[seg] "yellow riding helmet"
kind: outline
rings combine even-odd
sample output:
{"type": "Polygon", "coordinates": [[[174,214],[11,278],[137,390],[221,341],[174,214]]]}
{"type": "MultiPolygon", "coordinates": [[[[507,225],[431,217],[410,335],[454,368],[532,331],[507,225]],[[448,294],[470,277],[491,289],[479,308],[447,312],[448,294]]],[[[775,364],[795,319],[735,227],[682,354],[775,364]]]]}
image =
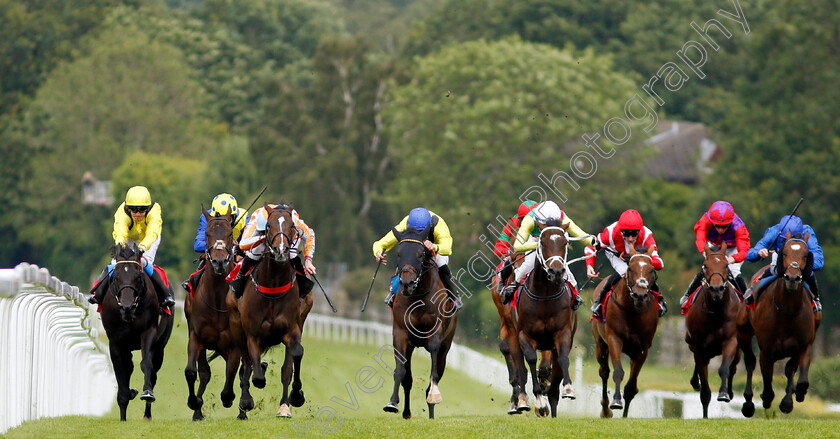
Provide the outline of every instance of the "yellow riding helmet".
{"type": "Polygon", "coordinates": [[[125,203],[126,206],[139,207],[149,207],[152,203],[150,194],[147,188],[143,186],[134,186],[127,191],[125,203]]]}
{"type": "Polygon", "coordinates": [[[236,214],[238,209],[236,199],[231,195],[226,193],[222,193],[214,197],[212,204],[212,210],[220,215],[224,215],[228,213],[236,214]]]}

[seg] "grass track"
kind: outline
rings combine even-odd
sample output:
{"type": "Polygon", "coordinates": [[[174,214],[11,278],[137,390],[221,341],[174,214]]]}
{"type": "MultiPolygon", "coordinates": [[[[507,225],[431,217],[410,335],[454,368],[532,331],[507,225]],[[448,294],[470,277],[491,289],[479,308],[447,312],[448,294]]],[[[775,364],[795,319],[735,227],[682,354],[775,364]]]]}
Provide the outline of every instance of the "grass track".
{"type": "MultiPolygon", "coordinates": [[[[178,438],[233,437],[275,438],[288,437],[442,437],[447,438],[500,437],[511,438],[535,436],[589,438],[617,437],[634,438],[667,437],[755,437],[788,438],[803,435],[807,437],[837,437],[840,421],[832,419],[792,419],[773,410],[767,412],[759,408],[754,419],[691,421],[676,420],[616,419],[609,420],[576,418],[537,419],[531,414],[510,417],[504,414],[507,396],[481,385],[452,370],[448,370],[440,385],[444,400],[436,409],[437,420],[427,420],[424,390],[428,383],[429,359],[415,355],[412,399],[413,419],[405,421],[398,415],[386,414],[380,409],[390,397],[392,378],[371,358],[379,348],[372,346],[351,346],[304,337],[305,353],[303,378],[307,401],[302,408],[293,409],[293,420],[276,419],[274,414],[279,404],[279,375],[282,347],[269,353],[268,385],[266,389],[252,389],[257,406],[245,422],[235,420],[237,410],[222,408],[218,398],[222,383],[222,361],[213,361],[213,378],[205,395],[205,422],[190,422],[192,413],[186,406],[187,391],[183,371],[186,361],[186,329],[183,322],[176,325],[155,391],[158,399],[153,406],[153,422],[142,421],[143,403],[136,399],[129,405],[128,422],[119,423],[117,406],[103,418],[75,416],[32,421],[9,431],[6,438],[78,438],[155,437],[178,438]],[[382,379],[382,387],[370,394],[360,391],[354,383],[356,371],[366,366],[372,367],[382,379]],[[315,426],[321,421],[335,429],[334,434],[326,435],[315,426]],[[357,399],[356,410],[343,407],[335,400],[352,401],[353,395],[357,399]],[[335,409],[335,419],[323,419],[328,413],[324,406],[335,409]],[[349,383],[352,394],[345,386],[349,383]]],[[[133,386],[142,388],[142,380],[138,364],[132,377],[133,386]]],[[[805,405],[796,405],[793,415],[801,414],[805,405]]]]}

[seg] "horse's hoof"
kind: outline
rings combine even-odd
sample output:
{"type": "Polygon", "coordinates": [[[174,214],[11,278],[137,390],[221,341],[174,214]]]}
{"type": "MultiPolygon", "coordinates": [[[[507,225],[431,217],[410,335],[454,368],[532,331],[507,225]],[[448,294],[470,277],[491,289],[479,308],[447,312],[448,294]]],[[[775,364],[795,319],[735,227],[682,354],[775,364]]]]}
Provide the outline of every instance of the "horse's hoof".
{"type": "Polygon", "coordinates": [[[129,400],[131,400],[135,399],[139,392],[138,389],[134,388],[130,388],[129,391],[130,395],[129,396],[129,400]]]}
{"type": "Polygon", "coordinates": [[[534,413],[539,417],[547,417],[549,413],[549,410],[547,406],[545,406],[541,408],[537,408],[534,413]]]}
{"type": "Polygon", "coordinates": [[[720,393],[718,397],[717,396],[717,401],[727,403],[731,401],[731,399],[727,392],[726,394],[724,391],[724,393],[720,393]]]}
{"type": "Polygon", "coordinates": [[[437,392],[433,393],[430,392],[426,399],[427,404],[438,404],[442,402],[442,397],[441,393],[437,392]]]}
{"type": "Polygon", "coordinates": [[[238,416],[237,417],[238,420],[247,420],[248,418],[246,412],[240,409],[240,412],[238,416]]]}
{"type": "Polygon", "coordinates": [[[305,402],[305,397],[304,393],[301,388],[301,390],[295,391],[293,390],[290,395],[290,402],[293,407],[301,407],[305,402]]]}
{"type": "Polygon", "coordinates": [[[384,411],[390,413],[398,413],[399,411],[398,405],[391,402],[388,402],[383,408],[384,411]]]}
{"type": "Polygon", "coordinates": [[[618,401],[614,401],[610,404],[609,408],[612,410],[621,410],[623,409],[623,405],[622,402],[618,401]]]}
{"type": "Polygon", "coordinates": [[[235,393],[234,395],[232,391],[230,394],[225,394],[223,391],[220,397],[222,403],[225,408],[230,408],[232,405],[235,398],[235,393]]]}
{"type": "Polygon", "coordinates": [[[809,383],[805,382],[802,382],[797,384],[795,392],[796,396],[796,401],[799,402],[803,402],[805,398],[807,391],[809,387],[809,383]]]}
{"type": "Polygon", "coordinates": [[[700,379],[692,379],[690,382],[690,384],[695,391],[699,391],[701,390],[701,386],[699,380],[700,379]]]}
{"type": "Polygon", "coordinates": [[[405,411],[402,415],[403,419],[407,420],[411,418],[412,415],[410,411],[405,411]]]}
{"type": "Polygon", "coordinates": [[[511,402],[510,406],[507,412],[508,415],[513,415],[521,413],[517,410],[516,405],[512,402],[511,402]]]}
{"type": "Polygon", "coordinates": [[[247,398],[249,399],[241,399],[238,407],[240,411],[246,412],[254,409],[254,402],[252,398],[247,398]]]}
{"type": "Polygon", "coordinates": [[[154,393],[150,390],[144,390],[141,396],[141,400],[148,402],[154,402],[156,399],[154,393]]]}
{"type": "Polygon", "coordinates": [[[263,378],[258,378],[254,377],[252,381],[255,387],[259,389],[263,389],[266,385],[266,380],[263,376],[263,378]]]}
{"type": "Polygon", "coordinates": [[[268,365],[269,364],[265,361],[262,361],[260,364],[261,368],[264,374],[266,372],[268,365]]]}
{"type": "Polygon", "coordinates": [[[788,414],[792,412],[793,408],[793,403],[792,398],[787,398],[783,399],[779,406],[780,411],[785,414],[788,414]]]}
{"type": "Polygon", "coordinates": [[[199,398],[195,396],[190,396],[191,397],[188,397],[187,405],[188,403],[188,408],[195,411],[195,410],[199,410],[203,404],[201,402],[199,398]]]}
{"type": "Polygon", "coordinates": [[[192,420],[193,421],[202,421],[205,419],[203,415],[204,414],[194,414],[192,420]]]}
{"type": "Polygon", "coordinates": [[[750,418],[754,415],[755,411],[755,407],[753,403],[751,402],[745,402],[742,407],[741,411],[743,416],[749,418],[750,418]]]}
{"type": "Polygon", "coordinates": [[[286,418],[290,418],[292,417],[290,407],[286,404],[281,404],[277,413],[276,414],[277,417],[286,418]]]}
{"type": "Polygon", "coordinates": [[[562,395],[562,399],[569,399],[573,400],[577,398],[574,391],[571,385],[565,385],[564,388],[562,395]]]}
{"type": "Polygon", "coordinates": [[[523,412],[530,411],[530,406],[528,402],[527,395],[523,394],[521,394],[518,399],[517,406],[516,408],[519,413],[523,412]]]}

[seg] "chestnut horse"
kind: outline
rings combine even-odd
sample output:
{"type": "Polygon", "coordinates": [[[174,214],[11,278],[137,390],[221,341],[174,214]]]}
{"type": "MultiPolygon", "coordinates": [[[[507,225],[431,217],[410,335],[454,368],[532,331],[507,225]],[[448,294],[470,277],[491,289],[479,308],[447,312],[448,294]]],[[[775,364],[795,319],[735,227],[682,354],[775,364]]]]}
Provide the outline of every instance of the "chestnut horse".
{"type": "MultiPolygon", "coordinates": [[[[790,413],[793,409],[793,393],[798,403],[803,401],[809,386],[808,373],[811,360],[811,350],[822,316],[821,312],[813,312],[811,296],[803,281],[803,270],[813,257],[808,249],[809,232],[800,239],[799,234],[792,238],[788,231],[785,244],[777,261],[777,273],[781,276],[769,284],[756,300],[754,310],[745,305],[741,307],[737,318],[738,344],[743,351],[747,377],[742,414],[746,417],[751,417],[755,411],[753,400],[752,380],[756,359],[752,349],[752,339],[755,335],[760,352],[760,367],[765,387],[761,396],[764,409],[770,408],[775,395],[772,386],[774,362],[789,357],[785,367],[787,382],[784,396],[779,407],[782,413],[790,413]],[[794,385],[794,375],[798,368],[799,374],[798,382],[794,385]]],[[[753,277],[753,283],[763,272],[763,268],[753,277]]]]}
{"type": "MultiPolygon", "coordinates": [[[[630,248],[628,253],[630,257],[625,275],[618,281],[605,305],[605,324],[596,319],[592,319],[592,329],[596,344],[596,356],[600,366],[599,374],[602,380],[602,417],[611,418],[613,409],[623,409],[623,417],[627,417],[630,403],[638,392],[637,379],[642,366],[646,360],[658,323],[659,313],[655,298],[650,291],[656,276],[652,263],[653,248],[643,249],[630,248]],[[621,357],[622,353],[627,354],[631,361],[630,377],[624,389],[625,402],[623,402],[620,386],[624,376],[621,357]],[[608,403],[607,384],[610,370],[609,365],[610,360],[614,367],[613,377],[615,388],[612,402],[608,403]]],[[[600,291],[608,279],[603,279],[595,290],[600,291]]]]}
{"type": "Polygon", "coordinates": [[[699,291],[686,316],[686,331],[685,340],[694,355],[695,367],[690,383],[695,390],[699,390],[703,411],[703,418],[708,418],[708,407],[711,397],[708,375],[708,365],[711,358],[722,355],[722,359],[719,371],[721,385],[717,401],[728,402],[733,398],[732,383],[740,356],[737,341],[735,323],[740,304],[736,291],[729,281],[729,272],[726,254],[727,246],[724,241],[722,247],[706,244],[705,252],[706,256],[703,265],[704,277],[699,291]]]}
{"type": "MultiPolygon", "coordinates": [[[[207,222],[205,233],[207,247],[205,251],[205,260],[208,265],[196,288],[195,295],[187,294],[185,301],[185,312],[189,334],[188,351],[188,359],[185,374],[189,392],[188,407],[194,411],[193,421],[203,420],[203,395],[211,376],[211,372],[206,353],[209,348],[226,359],[230,356],[233,360],[227,363],[226,380],[220,397],[224,407],[230,407],[235,397],[233,386],[234,377],[241,358],[241,353],[233,341],[229,325],[229,315],[226,303],[229,285],[225,279],[234,266],[233,249],[233,226],[234,216],[229,212],[225,216],[217,213],[212,217],[202,205],[202,212],[207,222]],[[200,380],[198,391],[193,390],[197,376],[200,380]]],[[[247,392],[247,388],[243,388],[243,399],[248,401],[252,397],[247,392]]],[[[240,418],[244,419],[244,412],[240,412],[240,418]]]]}
{"type": "Polygon", "coordinates": [[[405,399],[403,418],[408,420],[411,416],[410,403],[410,391],[412,386],[411,361],[412,353],[416,347],[423,347],[430,353],[431,361],[430,383],[426,391],[430,419],[434,419],[434,406],[443,401],[438,385],[444,373],[447,354],[451,346],[457,324],[457,312],[439,276],[434,254],[423,246],[423,242],[428,237],[430,226],[419,232],[411,226],[404,232],[393,231],[399,243],[397,248],[398,272],[400,279],[400,285],[393,304],[393,344],[395,357],[394,388],[390,401],[382,409],[393,414],[399,412],[399,386],[403,387],[405,399]]]}
{"type": "MultiPolygon", "coordinates": [[[[568,242],[566,231],[567,226],[562,226],[560,220],[548,220],[545,225],[538,224],[540,234],[536,250],[536,259],[533,271],[523,286],[514,320],[520,345],[531,372],[536,413],[540,416],[546,416],[550,405],[552,417],[556,417],[556,410],[560,395],[559,386],[563,384],[562,398],[576,399],[569,373],[569,355],[577,325],[577,314],[571,309],[572,301],[572,292],[567,282],[567,266],[566,257],[568,242]],[[544,400],[543,387],[537,369],[537,350],[550,353],[551,372],[548,382],[548,403],[544,400]]],[[[526,370],[521,356],[514,359],[520,372],[519,381],[520,400],[525,394],[526,370]]]]}
{"type": "MultiPolygon", "coordinates": [[[[269,213],[266,226],[266,246],[268,250],[251,272],[241,298],[237,299],[231,291],[227,297],[231,331],[243,354],[243,370],[240,376],[243,391],[250,376],[253,372],[253,383],[258,389],[266,386],[265,367],[261,360],[262,353],[267,349],[281,343],[285,345],[285,360],[281,369],[283,391],[277,416],[291,418],[290,404],[295,407],[301,407],[305,401],[300,375],[300,367],[304,349],[301,343],[300,308],[299,292],[290,255],[298,237],[292,218],[291,208],[285,205],[273,207],[265,205],[269,213]],[[294,374],[291,395],[288,388],[292,380],[294,374]]],[[[246,411],[252,409],[254,405],[246,406],[241,402],[240,409],[246,411]]],[[[232,367],[228,358],[228,372],[232,367]]]]}
{"type": "Polygon", "coordinates": [[[170,337],[173,325],[173,318],[171,314],[162,313],[151,278],[145,273],[141,260],[142,252],[133,241],[124,246],[118,245],[113,246],[113,255],[116,262],[106,296],[103,300],[101,316],[103,326],[109,339],[109,350],[118,386],[117,400],[120,411],[120,421],[126,421],[126,412],[129,401],[136,397],[138,390],[129,387],[134,365],[132,358],[132,351],[141,350],[142,359],[140,365],[145,378],[141,399],[146,402],[144,419],[151,420],[151,404],[156,398],[153,391],[163,360],[165,347],[170,337]]]}
{"type": "MultiPolygon", "coordinates": [[[[509,382],[512,388],[512,392],[509,409],[507,413],[511,415],[531,410],[527,399],[527,394],[519,391],[519,377],[520,373],[517,364],[513,359],[523,356],[513,319],[513,307],[503,304],[501,296],[497,293],[500,275],[493,277],[490,290],[493,301],[499,315],[500,325],[500,339],[499,348],[505,360],[509,376],[509,382]]],[[[550,374],[551,355],[550,351],[542,351],[541,356],[539,377],[542,386],[547,387],[550,374]]],[[[512,281],[514,274],[511,269],[521,264],[522,260],[521,255],[513,260],[510,267],[511,272],[506,277],[508,281],[512,281]]],[[[511,230],[517,230],[509,218],[507,225],[511,230]]],[[[498,270],[503,271],[504,262],[499,265],[498,270]]],[[[506,279],[501,279],[504,284],[506,279]]],[[[520,361],[518,364],[525,364],[520,361]]]]}

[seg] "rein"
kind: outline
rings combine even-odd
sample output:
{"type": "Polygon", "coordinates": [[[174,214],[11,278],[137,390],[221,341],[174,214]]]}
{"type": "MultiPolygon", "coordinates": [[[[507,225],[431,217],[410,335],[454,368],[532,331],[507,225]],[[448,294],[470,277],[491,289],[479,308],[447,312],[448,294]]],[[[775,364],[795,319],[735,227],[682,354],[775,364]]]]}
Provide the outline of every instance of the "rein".
{"type": "MultiPolygon", "coordinates": [[[[140,290],[136,286],[131,284],[127,284],[122,286],[115,291],[117,292],[112,292],[117,302],[117,305],[121,307],[122,303],[120,299],[120,293],[125,289],[130,289],[134,292],[134,297],[133,306],[137,306],[138,302],[140,298],[140,290]]],[[[141,262],[129,260],[125,260],[123,261],[117,261],[114,265],[127,264],[135,264],[140,266],[142,271],[143,267],[141,262]]]]}
{"type": "MultiPolygon", "coordinates": [[[[656,280],[656,272],[654,272],[654,278],[653,282],[649,282],[646,288],[646,294],[650,300],[649,300],[647,305],[644,309],[637,311],[635,309],[629,310],[623,307],[618,300],[610,300],[613,302],[624,312],[634,314],[643,314],[651,307],[654,301],[651,297],[650,290],[652,285],[656,280]]],[[[632,294],[632,289],[630,279],[630,272],[629,265],[635,257],[645,257],[651,260],[652,264],[652,257],[646,254],[638,253],[631,256],[628,262],[628,268],[625,274],[624,278],[628,291],[628,295],[632,294]]]]}

